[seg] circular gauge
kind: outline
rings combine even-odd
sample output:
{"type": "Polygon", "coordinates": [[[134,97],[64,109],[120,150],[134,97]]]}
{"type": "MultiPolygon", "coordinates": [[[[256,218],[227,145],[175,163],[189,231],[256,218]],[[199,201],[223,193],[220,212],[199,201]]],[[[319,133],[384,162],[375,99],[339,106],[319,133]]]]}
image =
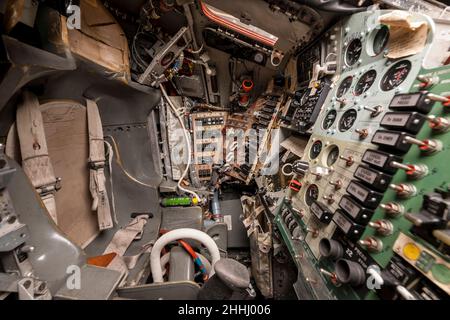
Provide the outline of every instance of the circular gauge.
{"type": "Polygon", "coordinates": [[[411,69],[411,62],[407,60],[402,60],[402,61],[395,63],[386,73],[383,77],[381,81],[380,86],[383,91],[388,91],[399,86],[407,77],[411,69]]]}
{"type": "Polygon", "coordinates": [[[305,199],[306,204],[309,206],[313,204],[313,202],[317,200],[319,196],[319,190],[317,185],[313,184],[309,186],[306,192],[305,199]]]}
{"type": "Polygon", "coordinates": [[[339,148],[337,146],[333,146],[330,151],[327,157],[327,164],[328,166],[332,166],[338,159],[339,155],[339,148]]]}
{"type": "Polygon", "coordinates": [[[357,111],[354,109],[349,109],[343,114],[341,119],[339,123],[339,130],[342,132],[348,131],[354,124],[357,118],[357,111]]]}
{"type": "Polygon", "coordinates": [[[377,30],[375,35],[373,39],[373,46],[372,50],[374,55],[378,55],[379,54],[383,51],[387,44],[389,39],[389,29],[388,27],[383,25],[382,27],[377,30]]]}
{"type": "Polygon", "coordinates": [[[325,130],[329,129],[334,123],[337,117],[337,113],[336,110],[330,110],[326,115],[323,121],[323,123],[322,125],[325,130]]]}
{"type": "Polygon", "coordinates": [[[300,100],[300,105],[304,105],[308,101],[311,91],[310,89],[309,89],[305,91],[302,96],[300,100]]]}
{"type": "Polygon", "coordinates": [[[343,80],[337,90],[336,95],[339,98],[346,94],[350,88],[352,84],[353,77],[352,76],[348,76],[343,80]]]}
{"type": "Polygon", "coordinates": [[[322,143],[321,141],[318,141],[314,142],[310,150],[310,158],[313,159],[317,158],[321,152],[322,148],[322,143]]]}
{"type": "Polygon", "coordinates": [[[369,70],[361,76],[357,83],[356,82],[354,93],[357,97],[358,96],[362,94],[368,90],[373,84],[375,81],[377,74],[375,70],[369,70]]]}
{"type": "Polygon", "coordinates": [[[348,66],[352,66],[353,65],[359,60],[362,50],[362,43],[360,39],[358,38],[354,38],[349,44],[346,51],[345,56],[345,61],[348,66]]]}
{"type": "Polygon", "coordinates": [[[254,55],[254,57],[253,58],[256,63],[262,63],[264,60],[264,55],[262,53],[258,52],[254,55]]]}

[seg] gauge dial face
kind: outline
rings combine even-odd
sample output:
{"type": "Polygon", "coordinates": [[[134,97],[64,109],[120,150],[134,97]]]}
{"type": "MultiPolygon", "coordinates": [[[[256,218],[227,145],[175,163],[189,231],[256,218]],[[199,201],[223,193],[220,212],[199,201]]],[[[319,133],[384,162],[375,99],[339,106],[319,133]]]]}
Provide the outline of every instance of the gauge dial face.
{"type": "Polygon", "coordinates": [[[403,60],[394,64],[386,73],[383,77],[381,81],[380,86],[383,91],[388,91],[393,89],[399,86],[407,77],[411,69],[411,62],[407,60],[403,60]]]}
{"type": "Polygon", "coordinates": [[[332,166],[338,159],[339,155],[339,148],[337,146],[333,146],[329,153],[327,157],[327,164],[328,166],[332,166]]]}
{"type": "Polygon", "coordinates": [[[313,159],[314,159],[318,157],[322,150],[322,143],[321,141],[317,141],[315,142],[314,142],[311,148],[310,153],[310,158],[313,159]]]}
{"type": "Polygon", "coordinates": [[[354,109],[349,109],[343,114],[341,119],[339,123],[339,130],[342,132],[348,131],[354,124],[357,118],[357,111],[354,109]]]}
{"type": "Polygon", "coordinates": [[[303,105],[308,101],[311,91],[309,88],[307,91],[306,89],[306,93],[305,91],[302,96],[300,101],[300,105],[303,105]]]}
{"type": "Polygon", "coordinates": [[[337,117],[337,113],[336,110],[330,110],[326,115],[323,121],[322,127],[326,130],[330,128],[334,123],[337,117]]]}
{"type": "Polygon", "coordinates": [[[305,199],[305,201],[308,206],[312,205],[314,201],[316,201],[319,197],[319,190],[317,185],[313,184],[309,186],[306,192],[305,199]]]}
{"type": "Polygon", "coordinates": [[[349,44],[346,51],[345,57],[345,61],[348,66],[352,66],[353,65],[359,60],[362,50],[362,43],[360,39],[358,38],[354,38],[349,44]]]}
{"type": "Polygon", "coordinates": [[[382,26],[377,32],[374,38],[373,43],[373,53],[376,55],[380,54],[383,51],[387,44],[389,39],[389,28],[386,26],[382,26]]]}
{"type": "Polygon", "coordinates": [[[352,76],[348,76],[343,80],[337,90],[336,95],[339,98],[346,94],[349,90],[352,84],[353,77],[352,76]]]}
{"type": "Polygon", "coordinates": [[[358,81],[355,86],[354,95],[358,96],[369,90],[375,81],[377,74],[375,70],[369,70],[361,76],[361,77],[358,81]]]}

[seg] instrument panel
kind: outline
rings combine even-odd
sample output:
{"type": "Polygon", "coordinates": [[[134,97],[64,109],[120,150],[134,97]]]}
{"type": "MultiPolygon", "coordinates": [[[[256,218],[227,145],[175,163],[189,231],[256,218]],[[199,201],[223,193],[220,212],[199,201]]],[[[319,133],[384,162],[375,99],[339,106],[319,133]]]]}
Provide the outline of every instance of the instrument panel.
{"type": "Polygon", "coordinates": [[[378,23],[379,17],[392,11],[356,13],[332,30],[341,37],[336,52],[342,52],[336,73],[332,78],[331,89],[325,98],[302,160],[309,168],[306,172],[292,177],[303,185],[299,191],[289,190],[289,195],[279,207],[276,224],[300,271],[297,286],[302,282],[303,290],[297,294],[300,299],[316,299],[329,290],[332,299],[362,299],[399,298],[406,299],[447,298],[449,277],[448,266],[449,225],[447,216],[443,217],[442,211],[430,213],[435,207],[447,208],[447,179],[434,175],[441,166],[434,162],[446,147],[445,139],[433,139],[434,134],[444,135],[448,127],[447,117],[438,114],[445,112],[435,104],[450,104],[450,90],[433,94],[430,90],[437,88],[450,71],[448,67],[431,72],[422,68],[436,39],[434,32],[434,23],[428,17],[415,13],[410,15],[411,20],[428,25],[428,31],[422,49],[415,53],[392,59],[388,55],[395,47],[395,36],[391,35],[392,27],[378,23]],[[316,270],[313,278],[310,269],[308,279],[302,276],[302,264],[296,255],[299,246],[305,248],[306,255],[316,270]],[[386,286],[379,290],[367,287],[366,280],[370,277],[393,281],[394,285],[386,286]],[[413,283],[395,278],[394,269],[402,269],[420,279],[413,283]],[[445,129],[429,129],[443,124],[445,129]],[[430,230],[420,225],[439,227],[430,230]],[[315,283],[324,283],[327,289],[315,283]]]}

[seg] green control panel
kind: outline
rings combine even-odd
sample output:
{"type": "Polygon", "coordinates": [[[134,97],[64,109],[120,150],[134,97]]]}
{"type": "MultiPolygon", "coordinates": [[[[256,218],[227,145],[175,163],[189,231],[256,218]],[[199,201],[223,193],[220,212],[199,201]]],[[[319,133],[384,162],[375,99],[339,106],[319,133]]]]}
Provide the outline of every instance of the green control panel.
{"type": "Polygon", "coordinates": [[[426,41],[422,50],[415,54],[394,58],[389,58],[389,49],[394,50],[389,35],[395,37],[393,26],[375,23],[386,11],[355,14],[341,25],[343,61],[314,128],[301,163],[309,169],[297,173],[293,178],[303,185],[300,190],[289,190],[288,195],[277,208],[276,225],[298,268],[298,281],[293,285],[299,299],[449,299],[450,290],[450,132],[450,66],[444,59],[429,61],[435,52],[448,50],[440,36],[450,25],[418,14],[411,14],[411,20],[427,25],[426,41]],[[387,39],[375,49],[382,55],[375,55],[367,48],[374,45],[372,33],[387,39]],[[358,33],[349,30],[364,30],[358,33]]]}

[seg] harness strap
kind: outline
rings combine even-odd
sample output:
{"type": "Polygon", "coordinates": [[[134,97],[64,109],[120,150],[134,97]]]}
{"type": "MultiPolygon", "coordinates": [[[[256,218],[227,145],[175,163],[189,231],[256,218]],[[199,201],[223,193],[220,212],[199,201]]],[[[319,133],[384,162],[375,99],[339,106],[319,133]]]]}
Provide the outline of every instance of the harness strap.
{"type": "Polygon", "coordinates": [[[91,207],[92,211],[97,211],[99,229],[104,230],[112,228],[113,224],[108,196],[106,190],[105,166],[106,162],[104,146],[103,131],[97,104],[91,100],[87,100],[87,114],[89,137],[89,154],[90,182],[89,187],[91,195],[93,199],[91,207]]]}
{"type": "Polygon", "coordinates": [[[31,92],[23,92],[22,101],[17,109],[16,120],[22,158],[22,166],[26,174],[40,196],[51,217],[56,224],[57,222],[57,214],[56,209],[55,194],[60,188],[60,179],[56,177],[48,153],[48,149],[46,140],[42,115],[39,109],[39,101],[31,92]]]}
{"type": "Polygon", "coordinates": [[[146,248],[138,254],[134,256],[124,257],[126,251],[134,240],[138,240],[141,239],[144,231],[144,228],[148,220],[148,215],[140,215],[135,218],[125,227],[117,231],[113,237],[111,241],[103,253],[104,255],[113,252],[117,254],[115,258],[111,262],[108,266],[109,269],[111,269],[123,272],[134,267],[138,259],[143,253],[148,251],[152,247],[146,248]]]}

